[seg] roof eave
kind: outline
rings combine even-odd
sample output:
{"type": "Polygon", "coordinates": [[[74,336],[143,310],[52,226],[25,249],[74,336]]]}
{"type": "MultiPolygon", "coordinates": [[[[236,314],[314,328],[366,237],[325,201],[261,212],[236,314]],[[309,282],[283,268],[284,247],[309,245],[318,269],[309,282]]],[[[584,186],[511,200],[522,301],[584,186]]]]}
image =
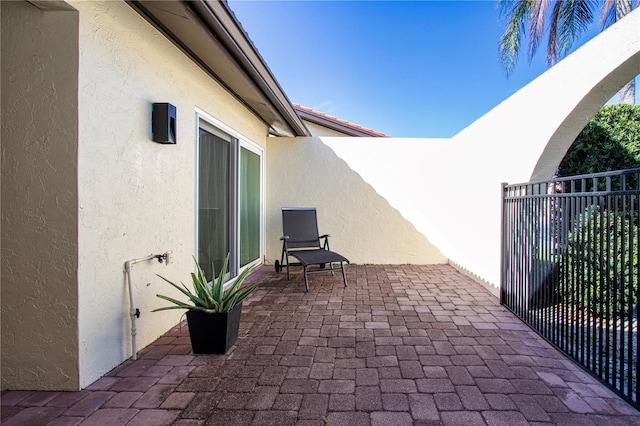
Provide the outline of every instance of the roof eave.
{"type": "Polygon", "coordinates": [[[352,125],[349,123],[343,123],[337,120],[322,114],[319,114],[314,111],[304,107],[294,105],[294,108],[298,115],[304,120],[339,132],[349,136],[360,137],[388,137],[385,134],[361,127],[352,125]]]}
{"type": "Polygon", "coordinates": [[[268,125],[270,134],[277,136],[310,136],[309,132],[289,101],[286,95],[225,2],[212,1],[206,0],[182,1],[126,0],[129,5],[154,26],[257,116],[268,125]]]}

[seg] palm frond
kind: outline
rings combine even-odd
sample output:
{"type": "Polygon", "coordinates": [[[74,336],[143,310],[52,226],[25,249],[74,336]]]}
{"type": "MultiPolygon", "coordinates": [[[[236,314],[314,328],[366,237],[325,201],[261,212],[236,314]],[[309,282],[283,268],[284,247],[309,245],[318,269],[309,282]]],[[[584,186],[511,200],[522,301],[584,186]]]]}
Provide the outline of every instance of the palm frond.
{"type": "Polygon", "coordinates": [[[555,42],[556,55],[553,60],[564,57],[568,52],[574,43],[588,28],[594,18],[593,11],[598,5],[596,1],[592,0],[565,0],[559,2],[557,20],[557,34],[555,42]]]}
{"type": "Polygon", "coordinates": [[[547,57],[546,61],[548,66],[552,66],[557,60],[557,40],[558,22],[558,18],[560,11],[561,2],[556,2],[552,10],[551,19],[550,17],[549,34],[547,48],[547,57]]]}
{"type": "Polygon", "coordinates": [[[498,5],[500,17],[504,24],[504,31],[500,37],[499,46],[499,51],[500,61],[507,75],[510,76],[514,68],[517,61],[523,36],[525,32],[525,25],[528,19],[532,2],[529,0],[499,0],[498,5]]]}
{"type": "Polygon", "coordinates": [[[640,5],[640,0],[605,0],[602,9],[600,20],[601,29],[603,30],[621,19],[640,5]]]}
{"type": "Polygon", "coordinates": [[[605,0],[602,9],[600,19],[600,25],[603,30],[608,27],[617,21],[616,16],[616,6],[617,0],[605,0]]]}
{"type": "Polygon", "coordinates": [[[605,28],[620,19],[632,10],[640,6],[640,0],[497,0],[500,18],[504,29],[500,37],[499,45],[500,61],[508,77],[512,72],[517,61],[523,38],[526,37],[528,41],[527,48],[528,59],[530,63],[538,50],[545,33],[548,32],[547,49],[547,64],[551,66],[568,54],[574,44],[589,28],[594,21],[594,11],[601,7],[600,25],[605,28]]]}
{"type": "Polygon", "coordinates": [[[548,7],[549,7],[550,0],[540,0],[532,2],[530,9],[528,19],[529,20],[528,41],[528,60],[531,62],[536,53],[542,39],[544,37],[546,25],[548,7]]]}

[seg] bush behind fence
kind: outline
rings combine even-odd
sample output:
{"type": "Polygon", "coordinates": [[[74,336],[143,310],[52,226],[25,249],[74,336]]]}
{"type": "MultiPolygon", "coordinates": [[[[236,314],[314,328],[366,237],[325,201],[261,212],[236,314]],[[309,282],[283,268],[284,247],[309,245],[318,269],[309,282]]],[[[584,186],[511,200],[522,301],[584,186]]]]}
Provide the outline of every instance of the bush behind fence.
{"type": "Polygon", "coordinates": [[[515,185],[503,185],[503,238],[501,302],[543,336],[633,404],[639,409],[637,374],[639,370],[638,355],[640,348],[637,325],[640,275],[639,230],[640,169],[627,170],[515,185]]]}

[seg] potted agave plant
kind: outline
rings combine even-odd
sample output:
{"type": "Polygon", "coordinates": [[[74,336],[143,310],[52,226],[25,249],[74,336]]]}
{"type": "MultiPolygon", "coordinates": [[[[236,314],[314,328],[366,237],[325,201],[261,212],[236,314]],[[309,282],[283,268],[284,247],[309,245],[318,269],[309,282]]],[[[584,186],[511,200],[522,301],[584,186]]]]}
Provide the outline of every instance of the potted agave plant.
{"type": "Polygon", "coordinates": [[[191,272],[193,291],[180,281],[179,285],[162,276],[157,275],[162,279],[185,295],[189,300],[185,302],[157,293],[157,297],[172,303],[173,305],[156,309],[152,312],[177,309],[185,309],[193,352],[197,354],[224,354],[237,340],[243,300],[256,290],[260,282],[242,288],[242,283],[253,268],[244,269],[233,283],[225,288],[224,283],[224,277],[227,272],[229,255],[227,255],[217,278],[212,264],[213,281],[208,282],[203,271],[195,257],[196,273],[191,272]]]}

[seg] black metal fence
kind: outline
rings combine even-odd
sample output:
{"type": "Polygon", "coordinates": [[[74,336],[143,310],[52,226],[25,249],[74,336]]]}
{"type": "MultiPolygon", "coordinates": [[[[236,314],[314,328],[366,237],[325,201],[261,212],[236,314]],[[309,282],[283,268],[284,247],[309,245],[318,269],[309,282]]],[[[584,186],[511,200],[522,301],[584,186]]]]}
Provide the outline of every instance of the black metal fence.
{"type": "Polygon", "coordinates": [[[639,214],[640,210],[640,169],[628,170],[503,186],[501,302],[550,342],[575,360],[640,410],[638,379],[640,343],[638,339],[639,288],[640,240],[639,214]]]}

